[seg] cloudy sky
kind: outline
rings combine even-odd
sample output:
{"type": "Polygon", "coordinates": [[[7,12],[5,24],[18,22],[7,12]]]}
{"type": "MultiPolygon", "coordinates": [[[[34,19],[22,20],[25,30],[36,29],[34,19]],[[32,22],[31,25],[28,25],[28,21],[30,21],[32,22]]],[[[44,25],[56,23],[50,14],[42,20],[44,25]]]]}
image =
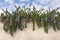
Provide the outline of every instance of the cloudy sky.
{"type": "Polygon", "coordinates": [[[25,5],[26,7],[30,6],[28,5],[32,3],[32,7],[33,6],[35,5],[36,9],[45,8],[46,9],[51,8],[49,9],[54,9],[58,7],[60,7],[60,0],[0,0],[0,14],[2,11],[2,7],[3,9],[8,8],[8,10],[12,11],[13,9],[14,11],[14,4],[18,6],[22,6],[25,5]]]}

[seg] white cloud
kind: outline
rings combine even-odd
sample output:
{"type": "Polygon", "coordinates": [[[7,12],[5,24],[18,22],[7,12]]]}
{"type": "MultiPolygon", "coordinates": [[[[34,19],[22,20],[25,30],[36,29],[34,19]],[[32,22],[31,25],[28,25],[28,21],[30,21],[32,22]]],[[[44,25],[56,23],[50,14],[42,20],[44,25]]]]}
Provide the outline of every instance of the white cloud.
{"type": "Polygon", "coordinates": [[[54,9],[55,8],[60,7],[60,0],[56,0],[51,2],[51,7],[52,5],[54,9]]]}
{"type": "Polygon", "coordinates": [[[42,8],[42,6],[38,5],[34,3],[31,5],[36,7],[35,8],[38,10],[42,8]]]}
{"type": "Polygon", "coordinates": [[[50,2],[52,0],[35,0],[38,1],[43,4],[46,3],[50,2]]]}
{"type": "Polygon", "coordinates": [[[2,12],[3,12],[0,8],[0,16],[2,12]]]}
{"type": "MultiPolygon", "coordinates": [[[[32,1],[32,6],[35,6],[37,10],[42,9],[46,9],[47,11],[48,7],[49,6],[43,6],[36,3],[36,1],[34,1],[33,3],[32,1]]],[[[39,1],[41,0],[36,0],[39,1]]]]}
{"type": "Polygon", "coordinates": [[[0,8],[0,13],[2,13],[3,12],[0,8]]]}
{"type": "MultiPolygon", "coordinates": [[[[42,8],[46,9],[46,10],[49,8],[52,10],[52,9],[55,9],[55,8],[60,7],[60,0],[36,0],[32,2],[31,10],[33,8],[34,5],[38,11],[38,10],[42,8]],[[42,4],[45,4],[45,6],[42,5],[39,5],[37,4],[38,2],[42,4]],[[48,5],[46,5],[47,3],[49,3],[48,5]],[[50,3],[49,2],[50,2],[50,3]]],[[[8,7],[9,10],[13,10],[14,9],[14,0],[5,0],[5,2],[8,2],[10,5],[8,7]],[[12,8],[13,8],[13,9],[12,8]]],[[[17,5],[17,6],[22,6],[25,5],[24,3],[15,3],[15,5],[17,5]]],[[[26,1],[30,1],[30,0],[19,0],[20,2],[26,2],[26,1]]],[[[0,3],[0,5],[3,5],[3,3],[0,3]]],[[[29,7],[29,5],[26,5],[26,7],[29,7]]],[[[5,8],[4,6],[3,8],[5,8]]]]}
{"type": "MultiPolygon", "coordinates": [[[[59,7],[60,7],[60,0],[37,0],[33,2],[35,4],[39,2],[40,4],[44,4],[46,6],[41,5],[39,6],[42,6],[42,7],[47,9],[50,8],[51,10],[56,8],[59,7]],[[48,3],[49,3],[49,4],[48,5],[48,3]]],[[[36,5],[38,6],[40,5],[38,5],[36,5]]]]}
{"type": "Polygon", "coordinates": [[[21,8],[26,5],[23,3],[16,3],[14,4],[18,7],[21,6],[21,8]]]}
{"type": "MultiPolygon", "coordinates": [[[[8,11],[10,12],[15,11],[16,7],[15,9],[14,4],[12,4],[8,6],[8,11]]],[[[26,5],[23,3],[15,3],[15,4],[17,7],[26,5]]]]}
{"type": "Polygon", "coordinates": [[[35,0],[38,2],[42,4],[46,4],[54,0],[35,0]]]}
{"type": "Polygon", "coordinates": [[[15,3],[14,2],[14,0],[5,0],[5,2],[7,2],[11,4],[15,3]]]}
{"type": "Polygon", "coordinates": [[[31,0],[20,0],[18,1],[23,2],[29,1],[31,0]]]}
{"type": "Polygon", "coordinates": [[[15,3],[16,6],[24,6],[26,4],[22,3],[15,3]]]}

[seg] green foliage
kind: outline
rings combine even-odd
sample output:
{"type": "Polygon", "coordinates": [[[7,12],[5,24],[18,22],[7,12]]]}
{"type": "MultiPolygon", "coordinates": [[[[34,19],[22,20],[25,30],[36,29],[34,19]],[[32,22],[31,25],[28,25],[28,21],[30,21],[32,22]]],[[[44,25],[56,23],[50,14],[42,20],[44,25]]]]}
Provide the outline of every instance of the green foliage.
{"type": "Polygon", "coordinates": [[[31,14],[31,18],[33,26],[33,32],[35,29],[35,14],[31,14]]]}
{"type": "Polygon", "coordinates": [[[43,20],[43,24],[44,30],[47,34],[48,32],[48,22],[45,20],[43,20]]]}
{"type": "MultiPolygon", "coordinates": [[[[33,28],[33,32],[35,29],[35,23],[36,23],[38,28],[42,27],[43,26],[45,32],[48,33],[48,27],[51,26],[56,32],[56,30],[60,30],[60,13],[59,12],[55,12],[59,9],[55,9],[51,11],[43,12],[41,12],[45,10],[41,9],[43,10],[36,10],[35,6],[33,6],[33,8],[32,12],[30,8],[25,8],[25,7],[24,5],[21,9],[21,6],[17,7],[18,6],[14,5],[16,9],[16,10],[10,13],[6,8],[6,12],[4,9],[2,9],[4,13],[1,13],[1,17],[0,17],[2,22],[4,22],[4,27],[2,28],[6,31],[4,32],[9,32],[11,35],[12,37],[14,32],[15,34],[16,30],[24,30],[22,29],[27,28],[27,23],[31,22],[32,20],[33,28]],[[57,15],[57,16],[56,17],[56,15],[57,15]]],[[[30,6],[31,8],[31,5],[30,6]]]]}
{"type": "Polygon", "coordinates": [[[39,13],[36,18],[36,23],[39,29],[42,25],[41,21],[42,23],[41,18],[39,15],[39,13]]]}

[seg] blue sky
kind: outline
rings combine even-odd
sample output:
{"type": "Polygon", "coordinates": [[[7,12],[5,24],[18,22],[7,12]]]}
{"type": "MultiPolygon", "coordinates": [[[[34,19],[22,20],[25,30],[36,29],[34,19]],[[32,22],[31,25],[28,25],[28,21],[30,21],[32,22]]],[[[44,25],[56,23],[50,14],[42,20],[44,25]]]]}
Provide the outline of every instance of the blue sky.
{"type": "MultiPolygon", "coordinates": [[[[4,9],[8,8],[9,11],[11,11],[15,9],[14,6],[14,4],[18,6],[21,6],[26,5],[24,6],[29,7],[29,3],[30,5],[32,2],[32,6],[35,6],[37,10],[38,9],[42,8],[46,9],[51,8],[49,9],[54,9],[58,7],[60,7],[60,0],[0,0],[0,14],[2,11],[2,7],[4,9]]],[[[31,8],[32,8],[32,7],[31,6],[31,8]]]]}

